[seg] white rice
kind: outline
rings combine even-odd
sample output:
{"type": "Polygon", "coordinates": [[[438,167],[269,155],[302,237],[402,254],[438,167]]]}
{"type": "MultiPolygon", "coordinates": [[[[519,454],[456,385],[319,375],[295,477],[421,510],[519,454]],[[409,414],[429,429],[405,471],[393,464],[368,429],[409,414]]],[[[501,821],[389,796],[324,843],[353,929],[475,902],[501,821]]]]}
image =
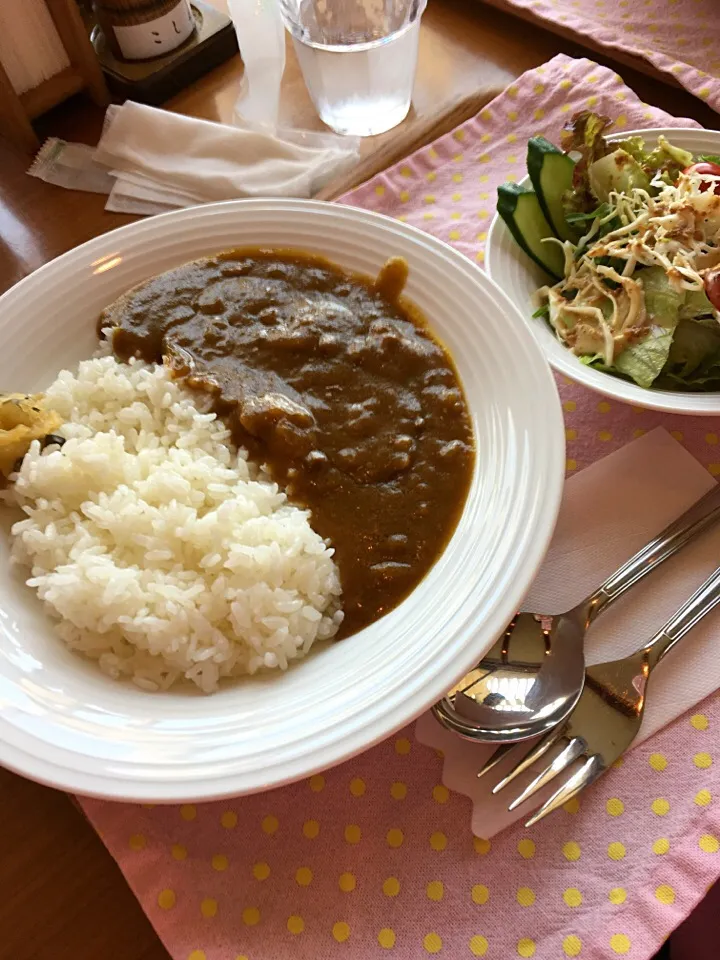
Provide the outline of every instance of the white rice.
{"type": "Polygon", "coordinates": [[[284,668],[307,653],[315,641],[333,637],[343,616],[339,609],[340,584],[332,550],[310,527],[309,513],[287,503],[285,495],[229,444],[229,433],[215,415],[199,411],[191,392],[171,380],[163,366],[127,365],[106,357],[81,362],[76,375],[63,371],[45,395],[67,422],[57,431],[67,442],[43,451],[35,440],[15,480],[14,497],[28,517],[14,525],[13,559],[32,568],[29,582],[57,622],[57,632],[69,647],[97,660],[102,670],[114,678],[128,677],[147,690],[165,689],[184,677],[211,693],[221,678],[251,674],[262,668],[284,668]]]}

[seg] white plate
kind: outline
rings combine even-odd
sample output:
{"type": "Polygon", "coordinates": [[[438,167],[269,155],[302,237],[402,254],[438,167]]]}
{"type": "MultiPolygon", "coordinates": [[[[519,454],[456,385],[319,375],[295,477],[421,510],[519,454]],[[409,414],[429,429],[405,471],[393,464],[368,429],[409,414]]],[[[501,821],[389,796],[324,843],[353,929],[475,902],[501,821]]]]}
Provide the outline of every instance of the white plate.
{"type": "MultiPolygon", "coordinates": [[[[486,249],[486,263],[488,272],[526,318],[550,364],[560,373],[604,395],[645,408],[681,414],[720,416],[720,392],[709,393],[677,392],[642,388],[636,384],[593,369],[581,363],[578,358],[559,341],[544,319],[531,317],[534,309],[531,303],[532,294],[541,286],[548,282],[547,276],[518,246],[504,222],[496,214],[490,227],[486,249]]],[[[694,128],[655,128],[614,134],[610,139],[621,140],[635,135],[642,136],[648,144],[654,143],[660,134],[664,134],[674,144],[695,154],[720,153],[720,132],[694,128]]],[[[528,176],[521,183],[529,183],[528,176]]]]}
{"type": "Polygon", "coordinates": [[[249,200],[194,208],[149,219],[97,238],[44,266],[0,298],[0,382],[5,390],[43,389],[59,370],[93,354],[95,321],[101,309],[134,283],[190,259],[242,245],[288,246],[324,253],[342,265],[373,274],[389,255],[403,255],[410,263],[409,295],[421,306],[456,359],[472,413],[477,449],[477,464],[467,504],[451,543],[426,579],[399,608],[358,634],[326,648],[281,675],[251,678],[206,697],[185,692],[152,694],[106,679],[94,665],[69,652],[55,636],[35,596],[8,567],[8,538],[0,536],[0,763],[36,779],[83,794],[155,802],[210,799],[267,789],[333,765],[386,737],[432,704],[489,648],[520,602],[545,552],[557,516],[564,468],[564,438],[560,408],[551,372],[521,318],[501,291],[471,262],[432,236],[379,215],[333,204],[291,200],[249,200]]]}

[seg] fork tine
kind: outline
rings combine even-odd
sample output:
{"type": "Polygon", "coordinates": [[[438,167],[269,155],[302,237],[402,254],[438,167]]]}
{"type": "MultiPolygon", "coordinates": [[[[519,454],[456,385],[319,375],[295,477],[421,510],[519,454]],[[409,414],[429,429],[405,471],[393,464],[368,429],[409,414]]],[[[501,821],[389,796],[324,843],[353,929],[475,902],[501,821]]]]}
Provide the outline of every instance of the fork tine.
{"type": "Polygon", "coordinates": [[[500,763],[506,755],[516,747],[517,743],[508,743],[499,745],[483,765],[477,773],[477,777],[480,778],[500,763]]]}
{"type": "MultiPolygon", "coordinates": [[[[549,750],[564,734],[564,727],[560,727],[552,730],[547,734],[533,747],[529,750],[526,754],[507,775],[496,784],[492,791],[493,794],[497,794],[517,776],[529,767],[549,750]]],[[[508,747],[511,748],[518,746],[518,744],[509,744],[508,747]]]]}
{"type": "Polygon", "coordinates": [[[600,763],[597,754],[586,759],[585,763],[573,774],[568,779],[533,815],[524,826],[529,827],[536,823],[571,799],[601,776],[605,769],[600,763]]]}
{"type": "Polygon", "coordinates": [[[549,782],[583,754],[587,746],[585,740],[575,736],[567,745],[550,763],[508,806],[508,811],[513,811],[549,782]]]}

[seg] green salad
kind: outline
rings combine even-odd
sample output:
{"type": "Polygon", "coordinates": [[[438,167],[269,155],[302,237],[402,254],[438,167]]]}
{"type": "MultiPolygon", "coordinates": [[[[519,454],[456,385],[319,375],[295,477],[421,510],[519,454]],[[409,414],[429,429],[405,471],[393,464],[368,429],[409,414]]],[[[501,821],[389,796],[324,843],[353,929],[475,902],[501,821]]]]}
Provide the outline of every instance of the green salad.
{"type": "Polygon", "coordinates": [[[560,148],[538,136],[528,142],[527,167],[532,187],[508,183],[498,189],[498,212],[521,247],[554,281],[537,291],[537,315],[545,318],[561,342],[586,365],[631,380],[645,388],[705,391],[720,391],[720,156],[694,156],[661,136],[651,145],[639,136],[610,142],[605,137],[613,122],[608,118],[585,111],[575,116],[563,133],[560,148]]]}

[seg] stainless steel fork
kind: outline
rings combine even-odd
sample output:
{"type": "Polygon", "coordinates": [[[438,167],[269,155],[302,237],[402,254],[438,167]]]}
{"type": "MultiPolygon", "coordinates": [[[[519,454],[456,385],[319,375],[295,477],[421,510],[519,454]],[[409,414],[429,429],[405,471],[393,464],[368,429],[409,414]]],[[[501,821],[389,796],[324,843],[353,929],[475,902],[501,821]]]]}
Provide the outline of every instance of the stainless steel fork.
{"type": "MultiPolygon", "coordinates": [[[[628,749],[639,732],[645,705],[648,680],[652,671],[673,646],[720,602],[720,566],[647,644],[623,659],[598,664],[587,668],[583,693],[568,717],[520,758],[514,767],[493,789],[495,795],[554,747],[561,747],[546,768],[509,804],[508,810],[514,810],[577,761],[584,758],[582,763],[526,823],[528,827],[558,808],[602,775],[616,759],[628,749]]],[[[523,745],[511,744],[498,749],[478,773],[482,777],[510,753],[522,753],[523,745]]]]}

